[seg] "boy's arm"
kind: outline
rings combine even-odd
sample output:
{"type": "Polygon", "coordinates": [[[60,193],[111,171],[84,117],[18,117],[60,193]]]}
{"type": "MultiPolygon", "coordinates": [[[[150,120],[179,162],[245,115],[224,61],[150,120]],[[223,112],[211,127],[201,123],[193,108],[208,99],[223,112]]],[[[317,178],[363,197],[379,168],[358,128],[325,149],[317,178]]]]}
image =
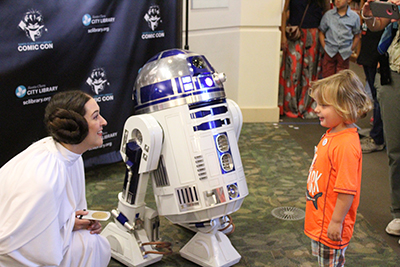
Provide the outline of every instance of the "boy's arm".
{"type": "Polygon", "coordinates": [[[328,15],[329,14],[325,13],[322,18],[320,22],[320,24],[318,28],[319,40],[322,47],[325,51],[325,41],[326,35],[324,34],[328,31],[329,27],[328,19],[328,15]]]}
{"type": "Polygon", "coordinates": [[[355,34],[354,36],[352,45],[351,50],[354,51],[355,51],[361,38],[360,35],[361,34],[355,34]]]}
{"type": "Polygon", "coordinates": [[[336,241],[341,241],[342,230],[343,222],[353,202],[354,196],[354,195],[339,193],[337,199],[334,211],[332,216],[331,221],[328,227],[327,235],[331,240],[336,241]]]}

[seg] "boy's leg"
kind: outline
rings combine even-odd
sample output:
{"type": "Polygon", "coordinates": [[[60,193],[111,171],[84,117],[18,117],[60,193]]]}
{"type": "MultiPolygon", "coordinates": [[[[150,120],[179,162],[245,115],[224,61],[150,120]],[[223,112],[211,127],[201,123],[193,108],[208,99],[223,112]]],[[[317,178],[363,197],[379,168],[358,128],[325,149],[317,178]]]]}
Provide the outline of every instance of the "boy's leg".
{"type": "Polygon", "coordinates": [[[345,69],[349,69],[350,65],[350,57],[345,60],[342,57],[339,53],[336,54],[337,60],[337,67],[336,72],[340,72],[340,71],[345,69]]]}
{"type": "Polygon", "coordinates": [[[321,243],[313,240],[311,241],[312,251],[312,255],[318,257],[318,265],[321,267],[339,267],[344,266],[345,262],[345,252],[347,248],[348,247],[346,247],[342,249],[335,249],[328,247],[321,243]]]}
{"type": "Polygon", "coordinates": [[[336,66],[337,62],[336,58],[338,54],[337,53],[334,57],[330,57],[325,51],[322,62],[322,77],[325,78],[330,76],[336,73],[336,66]]]}

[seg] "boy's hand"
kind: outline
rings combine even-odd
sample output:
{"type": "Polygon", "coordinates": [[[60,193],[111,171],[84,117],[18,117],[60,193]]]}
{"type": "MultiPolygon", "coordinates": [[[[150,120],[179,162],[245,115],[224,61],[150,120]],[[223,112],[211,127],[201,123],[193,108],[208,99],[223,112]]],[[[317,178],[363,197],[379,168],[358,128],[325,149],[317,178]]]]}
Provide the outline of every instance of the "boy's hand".
{"type": "Polygon", "coordinates": [[[342,224],[341,222],[337,222],[331,221],[328,227],[327,234],[328,238],[329,238],[333,241],[342,241],[341,232],[342,234],[342,224]]]}

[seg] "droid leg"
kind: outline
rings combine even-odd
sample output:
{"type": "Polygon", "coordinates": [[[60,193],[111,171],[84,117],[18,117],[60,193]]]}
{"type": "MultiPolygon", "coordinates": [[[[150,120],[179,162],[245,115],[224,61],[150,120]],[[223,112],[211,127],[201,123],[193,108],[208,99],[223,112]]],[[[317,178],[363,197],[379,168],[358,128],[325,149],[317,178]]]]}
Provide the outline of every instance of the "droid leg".
{"type": "Polygon", "coordinates": [[[108,240],[111,246],[111,251],[112,257],[127,266],[132,267],[136,267],[147,266],[156,262],[160,261],[162,259],[162,255],[152,254],[144,254],[148,251],[154,251],[151,245],[144,246],[140,244],[148,242],[147,236],[144,229],[140,230],[136,230],[132,233],[127,231],[122,230],[114,223],[109,223],[102,233],[108,240]]]}
{"type": "Polygon", "coordinates": [[[121,154],[126,164],[126,173],[123,191],[118,194],[118,210],[113,210],[114,223],[109,223],[102,232],[101,235],[107,238],[111,246],[111,253],[113,258],[130,267],[138,267],[150,265],[161,260],[163,255],[171,253],[170,243],[160,242],[158,235],[159,224],[158,213],[150,208],[146,207],[144,200],[147,188],[149,177],[149,173],[152,169],[157,167],[158,160],[162,142],[162,131],[155,119],[148,115],[130,117],[125,124],[125,132],[121,148],[121,154]],[[168,250],[164,252],[155,249],[160,248],[168,250]]]}
{"type": "Polygon", "coordinates": [[[158,238],[159,218],[157,212],[147,207],[144,207],[144,219],[137,218],[134,222],[123,214],[135,214],[138,210],[142,210],[142,207],[136,207],[123,201],[122,194],[121,192],[119,195],[119,200],[118,211],[113,209],[112,213],[115,218],[115,223],[109,223],[102,232],[101,235],[107,238],[111,246],[111,253],[113,258],[130,267],[138,267],[150,265],[161,260],[164,253],[160,253],[156,248],[160,242],[155,242],[158,238]]]}
{"type": "Polygon", "coordinates": [[[211,227],[196,227],[196,231],[198,231],[192,239],[180,250],[180,254],[182,257],[202,266],[213,267],[220,267],[231,266],[239,262],[241,258],[240,254],[236,250],[232,245],[228,237],[224,233],[219,230],[219,220],[212,220],[210,223],[211,227]]]}

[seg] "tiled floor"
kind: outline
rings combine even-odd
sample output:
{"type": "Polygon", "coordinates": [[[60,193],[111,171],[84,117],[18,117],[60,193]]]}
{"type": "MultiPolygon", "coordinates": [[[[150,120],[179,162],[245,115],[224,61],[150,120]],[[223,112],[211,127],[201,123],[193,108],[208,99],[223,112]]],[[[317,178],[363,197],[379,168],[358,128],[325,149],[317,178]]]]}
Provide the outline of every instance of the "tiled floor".
{"type": "MultiPolygon", "coordinates": [[[[312,158],[293,136],[289,131],[311,131],[313,127],[307,127],[300,125],[300,129],[296,130],[287,123],[283,122],[279,124],[265,123],[244,123],[239,141],[239,145],[250,194],[245,198],[242,208],[232,215],[236,228],[235,232],[229,236],[232,243],[242,257],[237,266],[316,266],[316,259],[310,255],[310,241],[303,233],[303,220],[289,221],[278,219],[271,215],[273,208],[289,206],[304,209],[305,205],[305,187],[308,170],[312,158]]],[[[347,266],[398,266],[400,261],[398,255],[388,244],[382,236],[366,219],[361,211],[358,216],[354,236],[346,253],[347,266]]],[[[105,166],[99,166],[87,171],[87,197],[89,209],[111,210],[117,206],[117,194],[122,188],[125,170],[122,162],[105,166]]],[[[151,266],[197,266],[179,256],[179,249],[192,237],[193,233],[169,222],[165,218],[161,218],[161,235],[164,241],[172,242],[174,254],[168,256],[164,256],[162,260],[151,266]]],[[[146,202],[148,206],[155,208],[154,200],[150,186],[146,196],[146,202]]],[[[109,266],[125,266],[115,260],[111,260],[109,266]]]]}

